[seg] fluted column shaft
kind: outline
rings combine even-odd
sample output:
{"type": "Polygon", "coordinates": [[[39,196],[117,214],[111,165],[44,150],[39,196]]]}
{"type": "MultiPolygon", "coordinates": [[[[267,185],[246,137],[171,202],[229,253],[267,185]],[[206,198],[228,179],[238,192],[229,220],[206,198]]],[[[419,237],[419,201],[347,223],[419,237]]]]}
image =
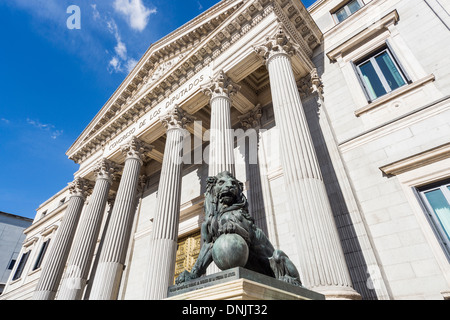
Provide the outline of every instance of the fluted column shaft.
{"type": "Polygon", "coordinates": [[[275,119],[280,135],[280,142],[285,183],[288,191],[290,207],[295,226],[296,241],[299,251],[300,267],[302,279],[305,286],[323,293],[329,298],[359,299],[359,295],[353,290],[348,270],[339,238],[315,151],[293,72],[290,55],[295,49],[283,29],[279,29],[276,35],[256,50],[265,57],[270,79],[272,97],[275,119]]]}
{"type": "Polygon", "coordinates": [[[81,218],[80,225],[76,233],[73,246],[68,261],[67,266],[57,298],[59,300],[81,300],[89,273],[104,214],[109,192],[112,182],[112,173],[114,169],[114,164],[104,158],[96,166],[95,171],[97,176],[94,188],[85,212],[81,218]]]}
{"type": "Polygon", "coordinates": [[[204,93],[211,97],[210,103],[211,107],[210,141],[209,150],[209,176],[215,176],[223,171],[227,171],[235,175],[234,142],[234,135],[231,124],[231,116],[232,96],[236,94],[240,87],[234,83],[227,77],[223,71],[220,71],[218,75],[203,89],[204,93]]]}
{"type": "Polygon", "coordinates": [[[147,271],[147,276],[145,298],[151,300],[157,300],[166,298],[169,285],[173,284],[177,246],[179,223],[181,194],[182,168],[182,154],[183,142],[186,131],[184,128],[186,124],[192,120],[182,109],[176,108],[166,116],[161,118],[161,120],[167,129],[167,136],[158,192],[158,197],[157,204],[149,250],[149,261],[147,271]]]}
{"type": "Polygon", "coordinates": [[[209,176],[214,176],[224,171],[228,171],[234,175],[235,174],[234,143],[233,139],[234,137],[231,126],[231,100],[226,96],[219,96],[211,99],[211,115],[210,138],[209,169],[209,176]]]}
{"type": "Polygon", "coordinates": [[[124,267],[127,249],[129,242],[132,224],[136,207],[136,197],[140,171],[143,163],[142,158],[144,152],[143,143],[134,137],[129,144],[121,148],[126,157],[125,163],[114,206],[106,233],[97,268],[89,299],[92,300],[113,300],[117,299],[121,279],[124,267]]]}
{"type": "Polygon", "coordinates": [[[86,181],[77,178],[70,186],[70,190],[71,194],[67,208],[65,212],[60,226],[52,246],[45,263],[42,268],[41,274],[37,286],[33,295],[33,300],[53,300],[56,295],[69,253],[78,223],[85,201],[87,185],[86,181]]]}

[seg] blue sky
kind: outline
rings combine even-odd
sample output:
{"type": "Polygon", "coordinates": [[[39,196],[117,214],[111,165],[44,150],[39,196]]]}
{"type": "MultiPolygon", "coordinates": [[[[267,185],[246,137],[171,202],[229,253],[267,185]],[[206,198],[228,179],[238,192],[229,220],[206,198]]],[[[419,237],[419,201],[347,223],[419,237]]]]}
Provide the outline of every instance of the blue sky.
{"type": "MultiPolygon", "coordinates": [[[[0,211],[34,218],[37,207],[73,180],[73,175],[78,169],[78,165],[68,159],[65,153],[71,145],[121,83],[132,68],[152,43],[179,27],[219,1],[214,0],[1,0],[0,5],[0,112],[0,211]],[[81,29],[69,29],[66,22],[74,13],[66,11],[71,4],[80,7],[81,29]]],[[[304,0],[305,5],[309,6],[314,0],[304,0]]]]}

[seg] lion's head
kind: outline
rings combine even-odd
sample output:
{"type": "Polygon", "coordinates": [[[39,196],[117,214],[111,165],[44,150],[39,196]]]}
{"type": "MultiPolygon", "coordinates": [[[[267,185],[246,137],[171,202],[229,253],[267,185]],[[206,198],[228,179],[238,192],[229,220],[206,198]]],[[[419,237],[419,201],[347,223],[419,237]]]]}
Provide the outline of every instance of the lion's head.
{"type": "Polygon", "coordinates": [[[214,177],[209,177],[207,180],[207,190],[206,194],[210,199],[213,202],[217,204],[222,204],[228,206],[241,203],[246,202],[245,197],[243,194],[243,184],[239,181],[229,172],[226,171],[221,173],[214,177]]]}

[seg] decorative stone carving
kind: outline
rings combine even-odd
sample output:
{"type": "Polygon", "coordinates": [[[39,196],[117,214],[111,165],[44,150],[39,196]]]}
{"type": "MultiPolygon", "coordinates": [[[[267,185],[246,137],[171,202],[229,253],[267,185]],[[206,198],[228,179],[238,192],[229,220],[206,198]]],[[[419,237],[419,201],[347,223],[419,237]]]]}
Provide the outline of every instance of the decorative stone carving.
{"type": "Polygon", "coordinates": [[[117,164],[105,158],[101,158],[97,163],[94,169],[94,173],[95,173],[97,179],[103,179],[108,180],[111,184],[114,179],[116,174],[121,170],[123,169],[123,166],[117,164]]]}
{"type": "Polygon", "coordinates": [[[209,177],[207,181],[207,190],[205,194],[205,221],[202,225],[201,229],[203,244],[198,258],[191,272],[185,270],[176,280],[177,285],[205,274],[207,268],[213,261],[223,270],[228,268],[241,267],[270,276],[294,285],[301,286],[299,274],[293,263],[283,251],[275,249],[261,229],[256,227],[253,220],[248,211],[248,202],[242,191],[244,185],[228,172],[223,172],[214,177],[209,177]]]}
{"type": "Polygon", "coordinates": [[[125,154],[127,159],[129,158],[133,158],[137,159],[141,161],[141,163],[143,162],[147,153],[152,151],[153,147],[152,145],[146,143],[134,136],[133,136],[129,142],[121,147],[121,150],[123,154],[125,154]]]}
{"type": "Polygon", "coordinates": [[[315,93],[322,99],[323,97],[323,84],[319,76],[316,68],[314,68],[310,73],[310,74],[304,77],[297,82],[297,86],[301,97],[305,97],[315,93]]]}
{"type": "Polygon", "coordinates": [[[202,88],[203,93],[211,97],[211,100],[218,96],[223,97],[231,98],[233,96],[239,91],[241,87],[235,83],[227,76],[222,69],[214,78],[212,78],[210,83],[206,85],[202,88]]]}
{"type": "Polygon", "coordinates": [[[73,182],[69,183],[69,191],[71,196],[76,196],[81,197],[85,199],[87,195],[89,190],[92,186],[90,182],[88,180],[80,178],[76,178],[73,182]]]}
{"type": "Polygon", "coordinates": [[[272,57],[280,54],[287,55],[291,56],[295,54],[297,50],[300,50],[300,47],[292,41],[290,37],[289,37],[281,24],[278,24],[277,30],[275,34],[269,37],[267,37],[264,43],[258,46],[254,46],[254,51],[264,58],[267,65],[272,57]]]}
{"type": "Polygon", "coordinates": [[[192,116],[182,109],[177,105],[176,104],[175,108],[170,111],[165,115],[160,117],[160,121],[161,121],[166,130],[177,129],[185,129],[185,126],[195,120],[195,117],[192,116]]]}
{"type": "Polygon", "coordinates": [[[259,103],[256,107],[249,112],[243,115],[239,116],[238,117],[241,123],[243,129],[248,130],[248,129],[260,127],[261,123],[262,112],[262,108],[260,104],[259,103]]]}

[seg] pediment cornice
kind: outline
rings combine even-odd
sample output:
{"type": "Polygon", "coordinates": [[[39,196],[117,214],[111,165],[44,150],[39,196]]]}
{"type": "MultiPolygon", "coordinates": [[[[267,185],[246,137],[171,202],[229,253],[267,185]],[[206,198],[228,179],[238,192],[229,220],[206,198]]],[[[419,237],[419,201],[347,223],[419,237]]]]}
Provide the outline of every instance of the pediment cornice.
{"type": "Polygon", "coordinates": [[[105,142],[112,139],[149,111],[203,68],[209,64],[271,12],[275,12],[279,18],[287,27],[302,48],[306,55],[311,56],[314,48],[319,45],[322,35],[312,19],[300,1],[278,0],[274,1],[266,0],[225,0],[214,6],[199,16],[152,45],[144,55],[133,70],[67,152],[68,157],[78,163],[81,163],[92,154],[101,149],[105,142]]]}

